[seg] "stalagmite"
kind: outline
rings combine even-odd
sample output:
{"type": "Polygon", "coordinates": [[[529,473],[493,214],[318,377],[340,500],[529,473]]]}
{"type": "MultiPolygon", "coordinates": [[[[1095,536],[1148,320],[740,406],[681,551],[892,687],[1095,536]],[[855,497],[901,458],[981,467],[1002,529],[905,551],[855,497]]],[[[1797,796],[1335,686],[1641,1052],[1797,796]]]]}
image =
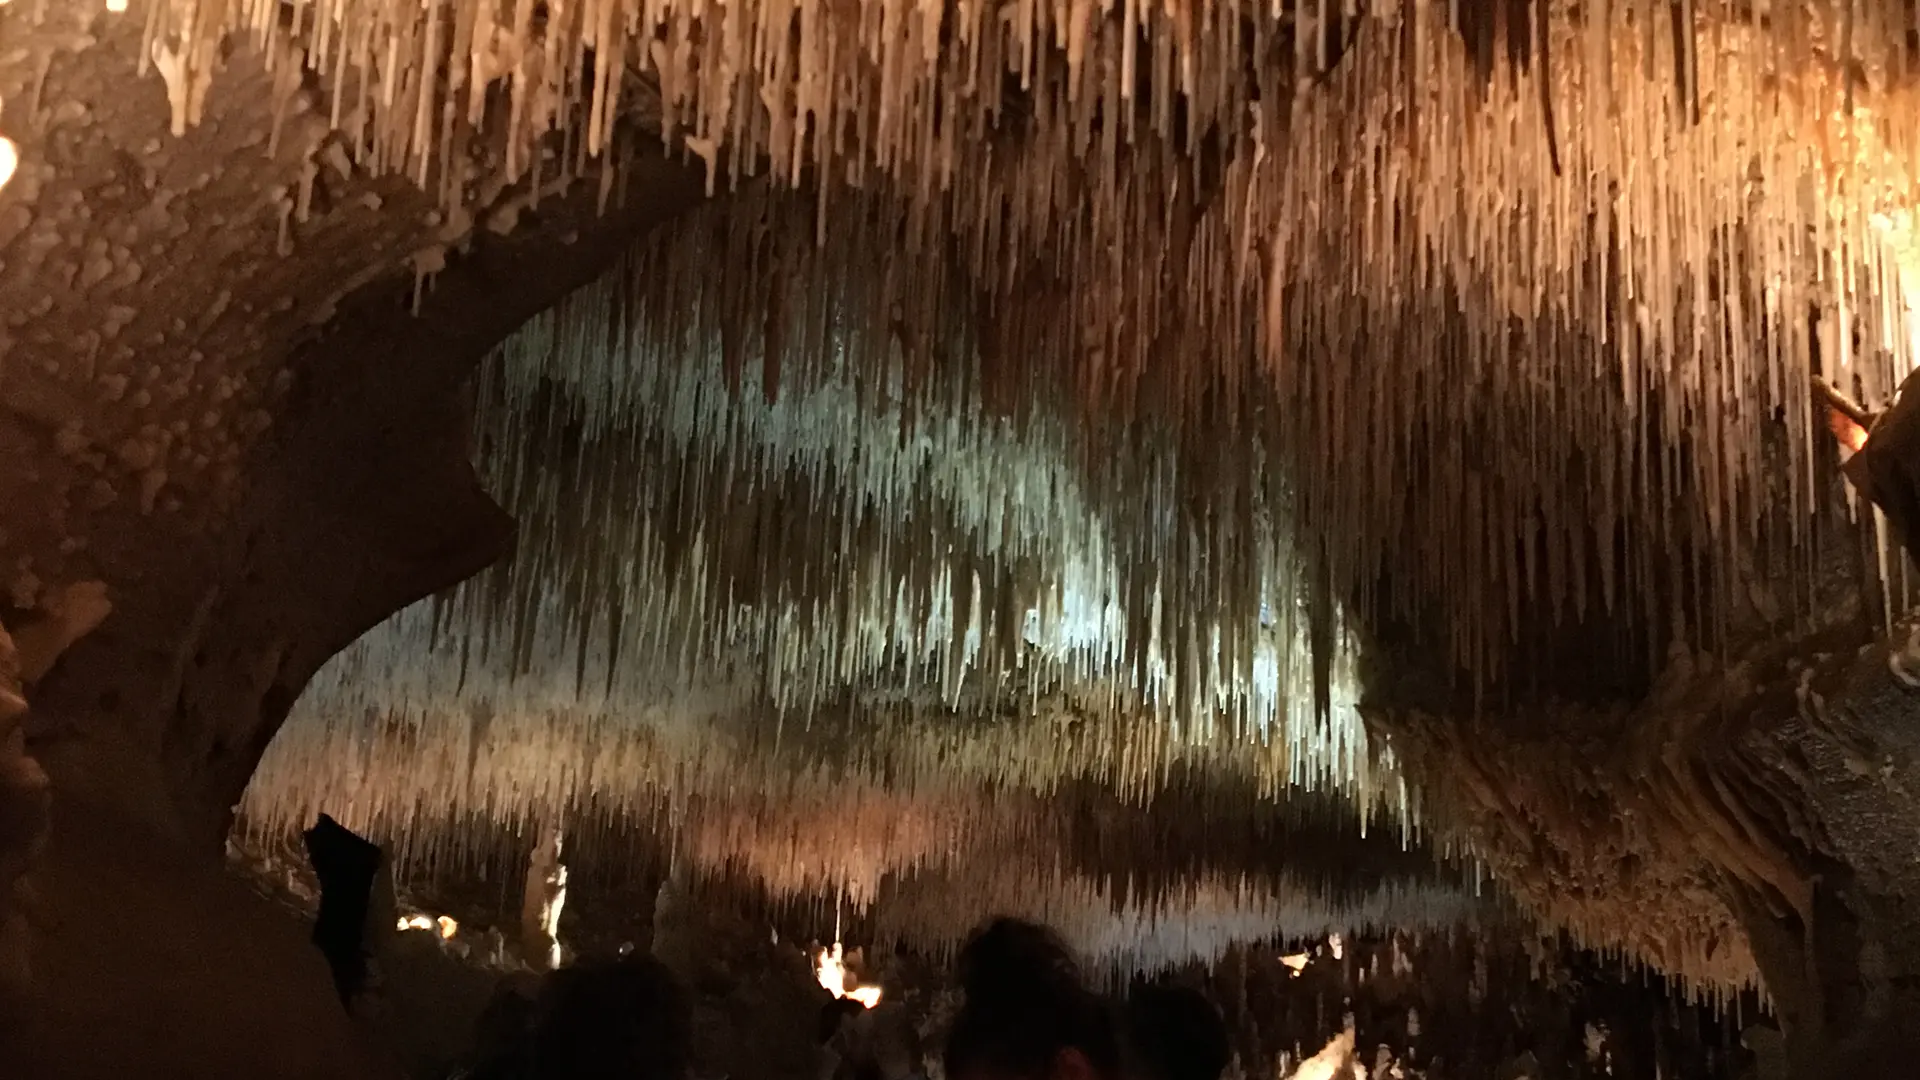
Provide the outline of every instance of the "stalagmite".
{"type": "Polygon", "coordinates": [[[529,856],[523,893],[521,920],[522,950],[525,962],[535,970],[557,969],[561,963],[562,955],[558,932],[566,897],[568,871],[563,862],[563,830],[556,824],[548,824],[539,830],[529,856]]]}

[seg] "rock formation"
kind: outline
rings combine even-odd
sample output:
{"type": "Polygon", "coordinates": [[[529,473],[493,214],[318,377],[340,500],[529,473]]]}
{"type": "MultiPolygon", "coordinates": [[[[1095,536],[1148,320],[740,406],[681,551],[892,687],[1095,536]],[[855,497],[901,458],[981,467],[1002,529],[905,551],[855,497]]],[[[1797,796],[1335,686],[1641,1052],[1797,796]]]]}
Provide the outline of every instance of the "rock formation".
{"type": "MultiPolygon", "coordinates": [[[[0,670],[0,980],[36,1019],[22,1042],[63,1076],[136,1075],[155,1054],[197,1053],[214,1075],[358,1075],[365,1062],[299,932],[220,870],[221,842],[283,723],[288,731],[245,807],[269,833],[321,803],[402,835],[403,862],[452,865],[549,816],[721,838],[775,891],[841,893],[950,856],[957,821],[982,844],[1047,850],[1074,829],[1021,811],[1095,817],[1109,801],[1185,800],[1225,823],[1325,804],[1484,867],[1539,920],[1721,1000],[1762,984],[1779,1010],[1795,1075],[1905,1076],[1915,1009],[1914,639],[1901,385],[1920,357],[1912,6],[1816,2],[1005,4],[575,2],[18,0],[0,6],[0,551],[13,656],[0,670]],[[1813,378],[1884,415],[1843,475],[1813,378]],[[874,842],[855,866],[772,817],[795,807],[874,842]]],[[[1064,872],[1048,902],[1068,911],[1085,883],[1064,872]]]]}

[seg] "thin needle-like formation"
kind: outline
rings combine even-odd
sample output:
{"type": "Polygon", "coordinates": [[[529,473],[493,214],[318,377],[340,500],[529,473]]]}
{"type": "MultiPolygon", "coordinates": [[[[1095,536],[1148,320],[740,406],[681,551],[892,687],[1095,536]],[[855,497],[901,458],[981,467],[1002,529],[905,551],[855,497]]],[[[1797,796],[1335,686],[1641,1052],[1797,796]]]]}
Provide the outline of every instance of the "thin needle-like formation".
{"type": "MultiPolygon", "coordinates": [[[[637,87],[657,86],[667,142],[706,161],[714,191],[756,174],[813,191],[818,237],[885,204],[894,259],[945,266],[941,300],[962,299],[985,328],[984,403],[1004,401],[1009,373],[1042,366],[1093,427],[1088,448],[1144,416],[1236,451],[1257,442],[1293,480],[1295,522],[1312,534],[1335,593],[1368,604],[1385,577],[1443,590],[1454,600],[1442,649],[1480,684],[1496,684],[1532,609],[1564,621],[1639,603],[1646,623],[1702,640],[1720,629],[1712,579],[1674,585],[1673,561],[1732,566],[1736,549],[1799,550],[1816,506],[1806,394],[1814,368],[1881,405],[1913,364],[1915,121],[1911,11],[1857,18],[1846,0],[1794,4],[1766,21],[1752,4],[1528,4],[1525,25],[1488,22],[1473,5],[1403,0],[1347,15],[1293,0],[1194,5],[626,0],[315,0],[294,4],[155,0],[148,31],[182,130],[196,121],[220,54],[208,44],[237,29],[290,39],[333,97],[331,114],[363,167],[405,174],[461,205],[539,172],[569,176],[606,151],[637,87]],[[505,148],[490,178],[467,177],[465,154],[490,138],[505,148]]],[[[955,311],[907,328],[937,339],[955,311]]],[[[1203,480],[1219,461],[1182,463],[1203,480]]]]}
{"type": "Polygon", "coordinates": [[[179,129],[193,125],[227,30],[287,36],[333,97],[331,115],[363,168],[410,175],[459,208],[475,197],[464,155],[490,137],[503,147],[488,187],[579,171],[617,142],[628,95],[657,86],[667,145],[703,160],[719,206],[631,267],[528,328],[491,369],[486,470],[529,531],[512,569],[402,617],[339,661],[276,748],[249,807],[276,821],[325,790],[386,821],[519,818],[590,795],[700,789],[705,740],[752,731],[799,732],[828,717],[893,718],[916,737],[851,753],[905,791],[955,772],[1039,786],[1082,772],[1142,793],[1194,755],[1236,760],[1277,787],[1334,782],[1397,806],[1397,782],[1342,705],[1343,610],[1425,626],[1423,645],[1476,690],[1502,685],[1541,628],[1628,613],[1655,661],[1669,641],[1722,646],[1738,569],[1763,550],[1779,573],[1782,623],[1811,621],[1818,489],[1815,376],[1880,409],[1914,365],[1920,320],[1914,12],[1891,5],[1536,1],[1519,27],[1445,0],[1343,6],[1286,0],[1185,3],[585,0],[315,0],[294,5],[165,0],[148,21],[179,129]],[[967,732],[1010,710],[1103,750],[1071,768],[1061,739],[1009,752],[967,732]],[[389,760],[436,762],[400,776],[389,760]]]}
{"type": "Polygon", "coordinates": [[[714,221],[698,219],[627,269],[528,325],[482,373],[481,468],[524,527],[516,558],[442,599],[412,607],[354,645],[317,677],[257,774],[243,812],[257,830],[290,829],[322,807],[352,824],[402,832],[424,860],[472,819],[544,821],[589,801],[643,815],[663,797],[687,801],[725,788],[796,800],[860,776],[884,777],[888,792],[938,801],[992,786],[1041,793],[1071,779],[1093,779],[1138,799],[1157,792],[1175,765],[1202,763],[1256,779],[1258,790],[1343,787],[1371,807],[1404,808],[1386,755],[1370,750],[1352,707],[1343,651],[1327,718],[1316,719],[1301,594],[1278,473],[1259,480],[1238,523],[1196,517],[1184,503],[1181,455],[1150,436],[1119,441],[1102,467],[1087,460],[1069,419],[1028,408],[1013,416],[990,409],[965,325],[916,322],[942,312],[938,271],[886,280],[848,272],[870,253],[872,236],[857,230],[817,247],[804,204],[785,231],[705,249],[714,221]],[[1232,551],[1255,561],[1236,568],[1249,594],[1217,607],[1197,607],[1188,583],[1232,551]],[[947,354],[938,371],[915,373],[904,335],[947,354]],[[817,283],[793,303],[768,298],[788,279],[817,283]],[[742,312],[778,309],[744,335],[742,312]],[[746,783],[753,750],[770,760],[746,783]]]}

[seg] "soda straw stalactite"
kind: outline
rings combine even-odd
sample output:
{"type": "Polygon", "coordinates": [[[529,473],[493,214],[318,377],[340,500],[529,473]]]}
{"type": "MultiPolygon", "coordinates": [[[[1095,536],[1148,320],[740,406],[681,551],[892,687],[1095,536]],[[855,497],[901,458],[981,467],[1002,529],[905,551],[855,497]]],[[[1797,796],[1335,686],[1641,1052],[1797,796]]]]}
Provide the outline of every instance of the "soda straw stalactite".
{"type": "Polygon", "coordinates": [[[880,863],[851,873],[831,829],[799,837],[777,858],[756,843],[759,873],[795,887],[851,887],[952,846],[951,828],[985,784],[1038,793],[1086,777],[1140,799],[1160,788],[1174,764],[1207,762],[1255,779],[1259,792],[1338,787],[1399,817],[1401,791],[1350,710],[1344,659],[1331,724],[1314,721],[1299,592],[1279,475],[1250,471],[1214,481],[1247,485],[1239,521],[1201,520],[1182,504],[1180,455],[1143,436],[1094,466],[1065,417],[991,412],[965,324],[943,311],[938,268],[892,282],[850,271],[876,254],[887,220],[816,246],[806,204],[778,199],[744,242],[726,212],[697,219],[620,272],[525,327],[482,373],[481,467],[525,528],[517,557],[445,598],[407,610],[339,656],[308,690],[252,785],[243,816],[257,832],[286,830],[324,806],[357,826],[404,833],[402,857],[435,863],[472,817],[511,823],[542,822],[588,798],[644,816],[664,797],[690,807],[686,830],[739,830],[743,806],[769,815],[869,790],[849,813],[889,823],[880,863]],[[818,286],[779,311],[783,390],[767,390],[769,304],[767,262],[818,286]],[[1225,592],[1184,584],[1216,561],[1250,593],[1217,610],[1199,605],[1225,592]],[[932,341],[948,358],[944,370],[914,373],[902,336],[932,341]],[[702,797],[724,790],[754,793],[706,806],[702,797]]]}
{"type": "MultiPolygon", "coordinates": [[[[1208,474],[1208,449],[1262,442],[1293,478],[1295,521],[1323,542],[1331,589],[1365,597],[1384,572],[1455,589],[1442,649],[1478,683],[1498,682],[1527,610],[1569,619],[1638,602],[1648,622],[1703,638],[1720,625],[1707,583],[1672,585],[1667,563],[1755,546],[1796,551],[1813,508],[1807,311],[1831,311],[1821,365],[1880,406],[1914,362],[1911,319],[1916,92],[1907,45],[1917,15],[1896,5],[1859,18],[1855,0],[1813,0],[1767,21],[1747,4],[1529,3],[1526,19],[1494,20],[1451,0],[1332,6],[1312,0],[1021,5],[600,0],[549,7],[530,0],[305,0],[297,5],[151,0],[144,25],[183,129],[196,123],[230,31],[286,39],[270,55],[309,66],[355,160],[442,192],[451,220],[502,182],[565,182],[607,155],[622,117],[653,107],[670,148],[706,162],[716,194],[757,175],[805,190],[812,235],[833,244],[884,202],[888,258],[865,265],[899,294],[913,389],[934,356],[966,355],[950,325],[985,302],[976,331],[990,360],[977,403],[1004,402],[1032,370],[1111,435],[1142,412],[1185,433],[1191,474],[1208,474]],[[484,136],[502,148],[488,183],[466,182],[466,147],[484,136]]],[[[823,341],[817,293],[793,288],[779,306],[814,310],[814,319],[745,317],[733,336],[778,323],[782,340],[763,360],[762,389],[823,341]]],[[[1251,604],[1239,559],[1206,580],[1159,582],[1162,599],[1251,604]]],[[[1127,646],[1174,666],[1209,662],[1210,642],[1142,632],[1127,646]]],[[[954,615],[991,630],[990,611],[973,612],[970,579],[943,582],[954,615]]],[[[768,212],[759,198],[731,196],[741,242],[768,212]]],[[[776,239],[755,265],[791,279],[776,239]]],[[[957,681],[973,647],[960,645],[940,666],[957,681]]],[[[1229,636],[1221,662],[1248,662],[1229,636]]]]}
{"type": "Polygon", "coordinates": [[[843,807],[887,854],[855,872],[834,864],[833,833],[751,845],[764,878],[853,888],[952,848],[939,823],[988,789],[1043,794],[1081,779],[1145,800],[1196,761],[1252,778],[1262,792],[1339,787],[1362,813],[1412,818],[1393,758],[1354,718],[1349,613],[1400,621],[1477,702],[1515,675],[1541,629],[1617,618],[1652,666],[1672,643],[1720,648],[1742,591],[1695,568],[1744,567],[1768,552],[1782,627],[1816,620],[1812,531],[1826,509],[1814,377],[1879,410],[1914,365],[1920,259],[1912,234],[1920,112],[1907,44],[1916,15],[1897,6],[1809,0],[1763,25],[1746,4],[1526,4],[1527,19],[1482,25],[1479,5],[1427,0],[1357,5],[1310,3],[921,5],[607,0],[567,4],[315,0],[283,8],[168,0],[146,22],[182,127],[194,124],[227,28],[295,38],[360,165],[434,186],[457,212],[474,193],[449,163],[484,133],[503,146],[495,180],[568,179],[607,151],[643,87],[658,92],[665,143],[705,164],[716,202],[510,340],[483,373],[482,469],[524,527],[512,564],[389,621],[323,672],[266,761],[245,808],[250,828],[282,830],[320,806],[404,836],[421,860],[467,842],[462,821],[542,821],[587,799],[749,842],[765,819],[719,792],[843,807]]]}

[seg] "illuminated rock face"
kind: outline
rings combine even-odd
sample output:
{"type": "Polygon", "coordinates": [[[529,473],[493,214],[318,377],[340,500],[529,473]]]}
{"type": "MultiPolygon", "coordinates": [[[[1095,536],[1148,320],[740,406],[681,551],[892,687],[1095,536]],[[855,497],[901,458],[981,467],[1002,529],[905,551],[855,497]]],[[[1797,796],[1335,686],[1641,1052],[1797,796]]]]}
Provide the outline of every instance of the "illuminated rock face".
{"type": "MultiPolygon", "coordinates": [[[[848,241],[833,272],[868,295],[859,329],[905,385],[965,388],[970,413],[949,397],[926,420],[999,418],[1029,442],[976,439],[964,475],[981,491],[1022,471],[1000,451],[1064,432],[1048,449],[1063,506],[1041,529],[933,500],[974,565],[933,582],[938,558],[838,569],[868,551],[820,525],[866,525],[813,512],[815,490],[856,466],[843,444],[799,472],[782,512],[746,528],[725,491],[654,484],[658,526],[807,547],[830,586],[775,575],[672,573],[684,535],[650,549],[672,587],[769,586],[739,640],[784,649],[750,690],[789,705],[917,660],[937,704],[991,684],[1025,655],[1027,612],[1058,615],[1036,585],[1060,524],[1118,522],[1062,560],[1114,589],[1126,645],[1049,660],[1063,686],[1111,709],[1063,723],[1104,757],[1092,777],[1141,794],[1209,694],[1267,665],[1271,608],[1306,645],[1287,685],[1327,691],[1344,626],[1360,647],[1372,745],[1391,748],[1424,821],[1477,851],[1552,921],[1711,985],[1760,973],[1812,1030],[1898,1012],[1906,879],[1860,846],[1916,821],[1900,795],[1910,709],[1876,668],[1843,663],[1908,598],[1880,533],[1863,550],[1802,390],[1815,367],[1878,408],[1912,362],[1910,18],[1897,5],[1798,4],[1762,29],[1721,4],[1507,5],[1517,22],[1474,19],[1482,5],[9,4],[0,10],[0,574],[13,607],[100,579],[116,605],[35,692],[29,752],[45,764],[74,825],[54,834],[45,864],[67,918],[46,932],[55,1006],[80,1009],[68,963],[118,860],[148,883],[127,919],[207,918],[160,900],[215,886],[136,855],[209,865],[236,801],[281,722],[320,665],[396,609],[479,570],[511,547],[511,528],[470,465],[471,411],[459,394],[482,354],[696,195],[701,178],[623,134],[636,115],[701,160],[716,191],[757,174],[801,186],[798,211],[745,197],[710,223],[742,283],[698,317],[720,337],[719,383],[771,397],[825,387],[822,329],[849,311],[808,308],[814,263],[792,237],[848,241]],[[908,651],[874,645],[852,608],[780,606],[917,577],[925,587],[876,597],[949,606],[908,651]],[[1893,958],[1864,976],[1821,966],[1859,957],[1853,934],[1893,958]]],[[[578,668],[611,675],[600,581],[559,579],[516,594],[603,619],[563,644],[578,668]]],[[[1288,783],[1318,718],[1303,700],[1252,762],[1213,745],[1196,762],[1288,783]]],[[[929,737],[1046,794],[1065,771],[998,751],[1050,742],[929,737]]],[[[678,273],[623,283],[605,327],[632,329],[629,303],[676,309],[708,280],[678,273]]],[[[514,718],[541,750],[593,745],[588,726],[514,718]]],[[[1325,776],[1351,782],[1374,764],[1336,743],[1325,776]]],[[[711,610],[636,619],[656,640],[711,610]]]]}
{"type": "MultiPolygon", "coordinates": [[[[1245,445],[1270,439],[1333,586],[1344,596],[1399,579],[1387,607],[1402,617],[1444,592],[1450,609],[1431,642],[1478,681],[1497,682],[1531,659],[1538,625],[1628,610],[1619,647],[1660,658],[1670,637],[1717,648],[1728,603],[1667,572],[1686,559],[1725,559],[1752,541],[1798,551],[1819,495],[1805,424],[1779,422],[1812,366],[1806,309],[1826,307],[1831,365],[1884,394],[1912,358],[1896,290],[1903,271],[1898,216],[1913,198],[1905,25],[1823,2],[1773,24],[1746,10],[1700,5],[1689,25],[1650,0],[1593,11],[1532,3],[1496,18],[1423,1],[1335,19],[1316,2],[1129,9],[1031,3],[1004,17],[981,4],[893,11],[887,3],[686,5],[680,3],[570,5],[551,17],[465,5],[318,5],[287,29],[321,79],[309,107],[340,129],[341,154],[433,190],[446,225],[512,219],[514,208],[474,209],[480,194],[550,168],[532,142],[558,126],[578,159],[601,155],[623,102],[658,108],[662,131],[703,161],[714,189],[749,176],[822,184],[807,224],[823,236],[858,227],[861,190],[882,193],[907,317],[942,307],[944,289],[919,287],[941,273],[995,304],[986,398],[1030,400],[1039,382],[1100,416],[1173,418],[1197,483],[1220,483],[1258,459],[1245,445]],[[465,176],[470,127],[497,137],[499,159],[465,176]],[[583,64],[608,48],[631,52],[631,64],[583,64]]],[[[177,130],[209,107],[207,37],[265,24],[237,10],[203,21],[170,4],[146,24],[177,130]]],[[[908,350],[923,353],[947,327],[904,317],[908,350]]],[[[445,262],[438,235],[405,252],[422,274],[445,262]]],[[[1250,590],[1189,585],[1219,609],[1250,590]]],[[[1212,550],[1212,574],[1233,584],[1230,551],[1212,550]]],[[[732,329],[747,339],[766,321],[740,309],[732,329]]],[[[1808,614],[1797,593],[1780,590],[1783,616],[1808,614]]],[[[1809,568],[1784,554],[1780,575],[1803,579],[1809,568]]]]}
{"type": "MultiPolygon", "coordinates": [[[[326,128],[248,48],[227,53],[199,125],[175,140],[162,82],[139,75],[145,7],[115,20],[90,3],[0,8],[0,129],[19,150],[20,166],[0,193],[0,540],[8,623],[86,579],[105,581],[115,606],[103,632],[72,649],[33,689],[26,730],[8,716],[7,787],[26,768],[16,749],[21,736],[55,785],[54,830],[32,877],[40,901],[30,908],[35,1025],[0,1024],[0,1047],[61,1063],[38,1075],[146,1075],[154,1055],[176,1054],[215,1075],[382,1075],[358,1060],[352,1031],[320,1011],[329,1007],[303,931],[218,873],[219,840],[257,758],[314,668],[395,608],[474,571],[507,550],[512,525],[477,487],[465,450],[471,416],[458,390],[485,350],[521,322],[596,273],[653,221],[698,195],[698,180],[650,157],[632,173],[648,204],[600,215],[593,183],[552,187],[539,212],[475,241],[432,291],[419,290],[415,255],[446,235],[430,196],[356,168],[322,144],[326,128]],[[151,973],[133,981],[107,976],[121,966],[151,973]]],[[[7,956],[16,957],[15,845],[5,845],[7,956]]]]}

